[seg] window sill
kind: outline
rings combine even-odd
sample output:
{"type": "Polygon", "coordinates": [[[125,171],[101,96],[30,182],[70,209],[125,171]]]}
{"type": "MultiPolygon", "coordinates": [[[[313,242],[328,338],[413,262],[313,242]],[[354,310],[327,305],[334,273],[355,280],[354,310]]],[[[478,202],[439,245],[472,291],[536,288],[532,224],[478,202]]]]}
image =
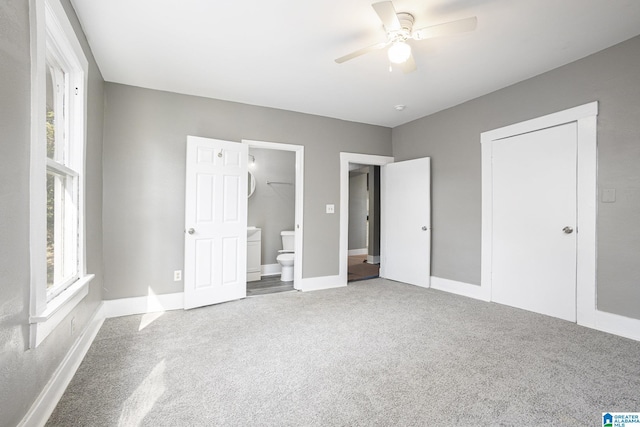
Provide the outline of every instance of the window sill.
{"type": "Polygon", "coordinates": [[[62,321],[80,302],[88,293],[89,284],[96,275],[90,274],[81,278],[60,294],[47,303],[46,309],[38,315],[34,316],[30,316],[30,348],[36,348],[62,321]]]}

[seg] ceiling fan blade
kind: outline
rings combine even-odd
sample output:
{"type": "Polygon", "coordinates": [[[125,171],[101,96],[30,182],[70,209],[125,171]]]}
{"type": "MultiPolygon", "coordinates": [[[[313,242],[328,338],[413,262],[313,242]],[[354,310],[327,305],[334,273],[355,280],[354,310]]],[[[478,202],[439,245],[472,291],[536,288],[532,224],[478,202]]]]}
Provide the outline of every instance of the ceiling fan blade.
{"type": "Polygon", "coordinates": [[[412,53],[407,60],[403,63],[399,65],[404,74],[407,74],[417,69],[415,61],[415,60],[412,53]]]}
{"type": "Polygon", "coordinates": [[[471,31],[475,30],[477,26],[477,17],[472,17],[427,27],[413,31],[412,38],[416,40],[421,40],[471,31]]]}
{"type": "Polygon", "coordinates": [[[384,27],[387,32],[401,29],[401,25],[399,20],[395,9],[391,1],[383,1],[376,3],[372,4],[372,6],[382,22],[384,27]]]}
{"type": "Polygon", "coordinates": [[[335,59],[335,62],[339,64],[355,58],[357,57],[373,51],[382,49],[387,46],[390,42],[381,42],[358,50],[357,50],[349,54],[339,58],[335,59]]]}

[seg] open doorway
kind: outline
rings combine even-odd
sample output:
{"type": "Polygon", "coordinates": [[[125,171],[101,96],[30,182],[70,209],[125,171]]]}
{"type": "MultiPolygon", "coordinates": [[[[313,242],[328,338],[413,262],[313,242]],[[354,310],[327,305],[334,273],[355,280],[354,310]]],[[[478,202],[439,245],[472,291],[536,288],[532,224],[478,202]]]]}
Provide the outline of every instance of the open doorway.
{"type": "Polygon", "coordinates": [[[299,289],[301,278],[302,250],[303,147],[296,145],[255,141],[242,141],[249,145],[249,173],[255,181],[254,189],[248,203],[247,280],[247,296],[251,296],[299,289]]]}
{"type": "Polygon", "coordinates": [[[421,158],[397,162],[391,157],[341,152],[340,157],[340,229],[339,278],[341,286],[347,286],[348,259],[349,209],[349,163],[381,166],[380,183],[381,217],[380,226],[380,277],[429,288],[430,280],[430,243],[431,239],[430,216],[430,158],[421,158]]]}
{"type": "MultiPolygon", "coordinates": [[[[373,170],[369,167],[375,167],[370,175],[373,180],[377,180],[378,186],[377,192],[380,199],[382,187],[381,167],[394,161],[393,157],[341,152],[340,157],[340,238],[339,265],[339,278],[343,285],[347,285],[349,268],[349,235],[355,235],[350,229],[349,219],[350,215],[350,172],[365,167],[368,173],[373,170]]],[[[384,236],[384,227],[382,223],[380,211],[378,211],[378,219],[374,219],[371,214],[373,210],[370,205],[368,211],[369,217],[369,232],[372,226],[377,232],[377,236],[366,242],[366,255],[361,255],[360,264],[368,264],[382,266],[383,259],[381,242],[384,236]],[[373,254],[369,257],[370,246],[373,254]],[[373,225],[376,220],[378,225],[373,225]],[[379,246],[374,248],[375,243],[379,246]]],[[[363,248],[357,248],[352,247],[352,251],[359,249],[361,253],[363,248]]],[[[352,259],[353,264],[357,264],[356,260],[352,259]]],[[[363,226],[360,221],[358,227],[363,226]]],[[[366,236],[370,233],[362,233],[366,236]]],[[[375,186],[370,185],[369,189],[375,186]]]]}
{"type": "Polygon", "coordinates": [[[379,276],[380,262],[380,166],[349,163],[349,199],[348,244],[347,277],[348,282],[371,279],[379,276]]]}

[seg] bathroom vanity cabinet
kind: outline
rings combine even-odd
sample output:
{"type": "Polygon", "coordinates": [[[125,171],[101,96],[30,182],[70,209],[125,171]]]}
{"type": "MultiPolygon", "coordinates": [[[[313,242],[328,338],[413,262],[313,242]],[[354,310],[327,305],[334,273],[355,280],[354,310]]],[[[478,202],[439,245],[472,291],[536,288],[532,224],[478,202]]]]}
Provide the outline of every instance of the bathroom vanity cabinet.
{"type": "Polygon", "coordinates": [[[257,281],[261,279],[261,229],[254,227],[248,227],[247,232],[247,282],[253,281],[257,281]]]}

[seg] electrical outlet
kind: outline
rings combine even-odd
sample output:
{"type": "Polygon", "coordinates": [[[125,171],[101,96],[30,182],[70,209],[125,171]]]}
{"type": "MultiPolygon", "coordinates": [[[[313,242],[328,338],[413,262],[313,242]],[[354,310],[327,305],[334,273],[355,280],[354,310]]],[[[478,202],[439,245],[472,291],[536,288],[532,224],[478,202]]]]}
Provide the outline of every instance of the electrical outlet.
{"type": "Polygon", "coordinates": [[[181,281],[182,279],[182,270],[175,270],[174,273],[174,281],[181,281]]]}
{"type": "Polygon", "coordinates": [[[327,214],[331,214],[335,213],[335,205],[333,204],[327,204],[326,207],[326,212],[327,214]]]}

